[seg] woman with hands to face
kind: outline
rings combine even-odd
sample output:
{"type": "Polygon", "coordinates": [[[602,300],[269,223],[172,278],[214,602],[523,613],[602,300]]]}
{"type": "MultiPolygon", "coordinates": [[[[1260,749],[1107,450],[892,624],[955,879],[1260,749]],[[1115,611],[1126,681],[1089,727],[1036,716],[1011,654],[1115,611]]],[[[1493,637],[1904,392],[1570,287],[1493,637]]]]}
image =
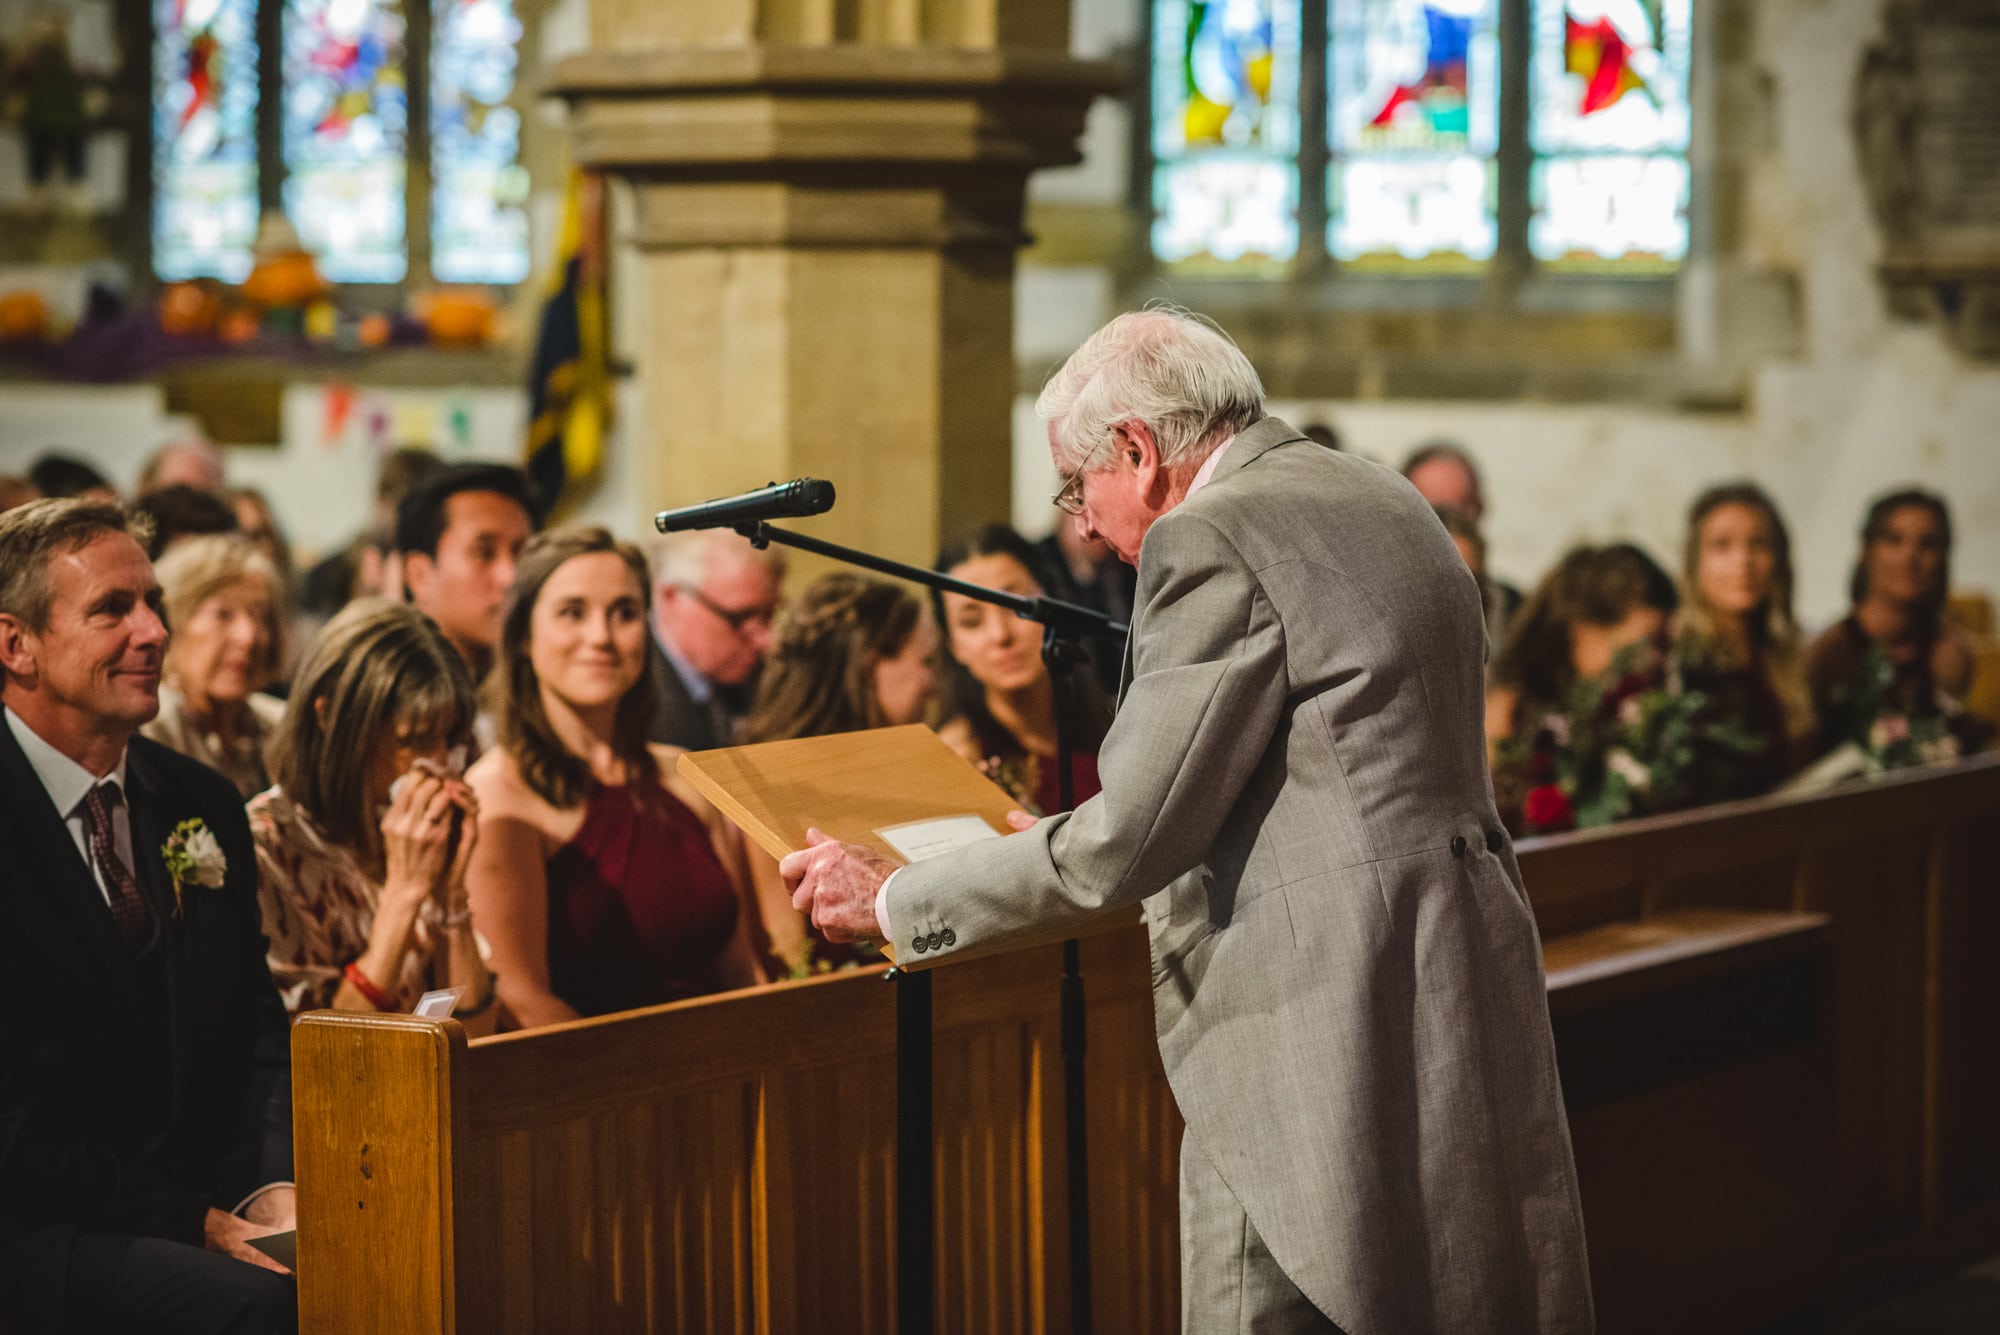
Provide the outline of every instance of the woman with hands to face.
{"type": "Polygon", "coordinates": [[[466,874],[478,840],[478,803],[460,773],[477,706],[465,665],[427,616],[406,605],[371,599],[352,604],[327,624],[295,676],[291,706],[271,754],[276,785],[249,804],[272,971],[289,1009],[408,1010],[427,990],[451,988],[460,992],[456,1016],[475,1034],[493,1029],[496,984],[473,926],[466,874]]]}

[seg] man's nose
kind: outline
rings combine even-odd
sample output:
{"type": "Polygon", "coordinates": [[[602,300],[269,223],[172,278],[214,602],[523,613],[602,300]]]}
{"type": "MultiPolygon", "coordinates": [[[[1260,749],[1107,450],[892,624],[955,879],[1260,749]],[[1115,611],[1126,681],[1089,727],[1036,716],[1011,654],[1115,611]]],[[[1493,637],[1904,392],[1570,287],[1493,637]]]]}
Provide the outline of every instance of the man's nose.
{"type": "Polygon", "coordinates": [[[148,604],[141,604],[135,609],[134,640],[143,645],[164,644],[169,637],[170,632],[161,614],[148,604]]]}
{"type": "Polygon", "coordinates": [[[1079,534],[1085,541],[1092,542],[1102,540],[1092,524],[1088,512],[1086,511],[1076,515],[1073,521],[1079,534]]]}

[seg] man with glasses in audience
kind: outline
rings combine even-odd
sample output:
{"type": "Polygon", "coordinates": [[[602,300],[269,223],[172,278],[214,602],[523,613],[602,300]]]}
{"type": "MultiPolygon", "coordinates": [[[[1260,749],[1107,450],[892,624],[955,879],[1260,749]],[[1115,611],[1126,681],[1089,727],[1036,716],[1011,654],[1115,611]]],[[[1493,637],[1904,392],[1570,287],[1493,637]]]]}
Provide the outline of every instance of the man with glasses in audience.
{"type": "Polygon", "coordinates": [[[660,536],[650,552],[654,582],[653,625],[656,648],[651,667],[659,702],[649,740],[699,751],[732,744],[748,711],[756,676],[773,642],[783,568],[782,556],[774,550],[761,551],[730,530],[704,530],[660,536]]]}

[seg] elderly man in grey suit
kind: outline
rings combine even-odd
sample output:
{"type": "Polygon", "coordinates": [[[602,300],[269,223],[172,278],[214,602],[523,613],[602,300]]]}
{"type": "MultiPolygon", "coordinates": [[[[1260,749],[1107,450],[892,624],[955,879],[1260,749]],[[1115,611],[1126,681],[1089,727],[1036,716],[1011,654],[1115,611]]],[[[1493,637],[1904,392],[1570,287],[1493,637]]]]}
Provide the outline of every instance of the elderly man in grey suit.
{"type": "Polygon", "coordinates": [[[1345,1331],[1365,1335],[1590,1331],[1594,1327],[1580,1208],[1550,1033],[1536,928],[1490,791],[1482,731],[1483,636],[1478,591],[1429,505],[1395,472],[1316,445],[1265,412],[1257,374],[1225,335],[1182,313],[1155,310],[1119,317],[1077,351],[1040,397],[1067,509],[1140,572],[1119,714],[1100,754],[1102,795],[1014,836],[896,870],[866,850],[821,838],[783,863],[799,904],[834,938],[884,934],[910,958],[947,959],[1143,899],[1150,923],[1158,1038],[1187,1130],[1182,1151],[1183,1329],[1189,1332],[1345,1331]]]}

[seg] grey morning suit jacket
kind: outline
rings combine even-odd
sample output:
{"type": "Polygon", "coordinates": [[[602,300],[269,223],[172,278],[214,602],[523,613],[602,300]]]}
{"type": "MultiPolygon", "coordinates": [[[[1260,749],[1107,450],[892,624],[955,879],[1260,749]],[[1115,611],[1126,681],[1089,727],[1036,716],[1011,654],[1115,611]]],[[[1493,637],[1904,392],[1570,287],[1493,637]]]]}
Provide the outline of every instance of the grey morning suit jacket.
{"type": "Polygon", "coordinates": [[[1099,758],[1103,794],[1031,831],[908,867],[889,886],[888,919],[906,952],[918,943],[926,962],[1144,898],[1151,933],[1157,1029],[1167,1075],[1189,1126],[1288,1275],[1327,1316],[1353,1335],[1572,1333],[1594,1328],[1580,1208],[1547,1011],[1538,937],[1491,794],[1482,729],[1483,628],[1478,589],[1430,507],[1394,472],[1310,442],[1273,417],[1238,436],[1208,485],[1153,525],[1143,543],[1124,694],[1099,758]]]}

